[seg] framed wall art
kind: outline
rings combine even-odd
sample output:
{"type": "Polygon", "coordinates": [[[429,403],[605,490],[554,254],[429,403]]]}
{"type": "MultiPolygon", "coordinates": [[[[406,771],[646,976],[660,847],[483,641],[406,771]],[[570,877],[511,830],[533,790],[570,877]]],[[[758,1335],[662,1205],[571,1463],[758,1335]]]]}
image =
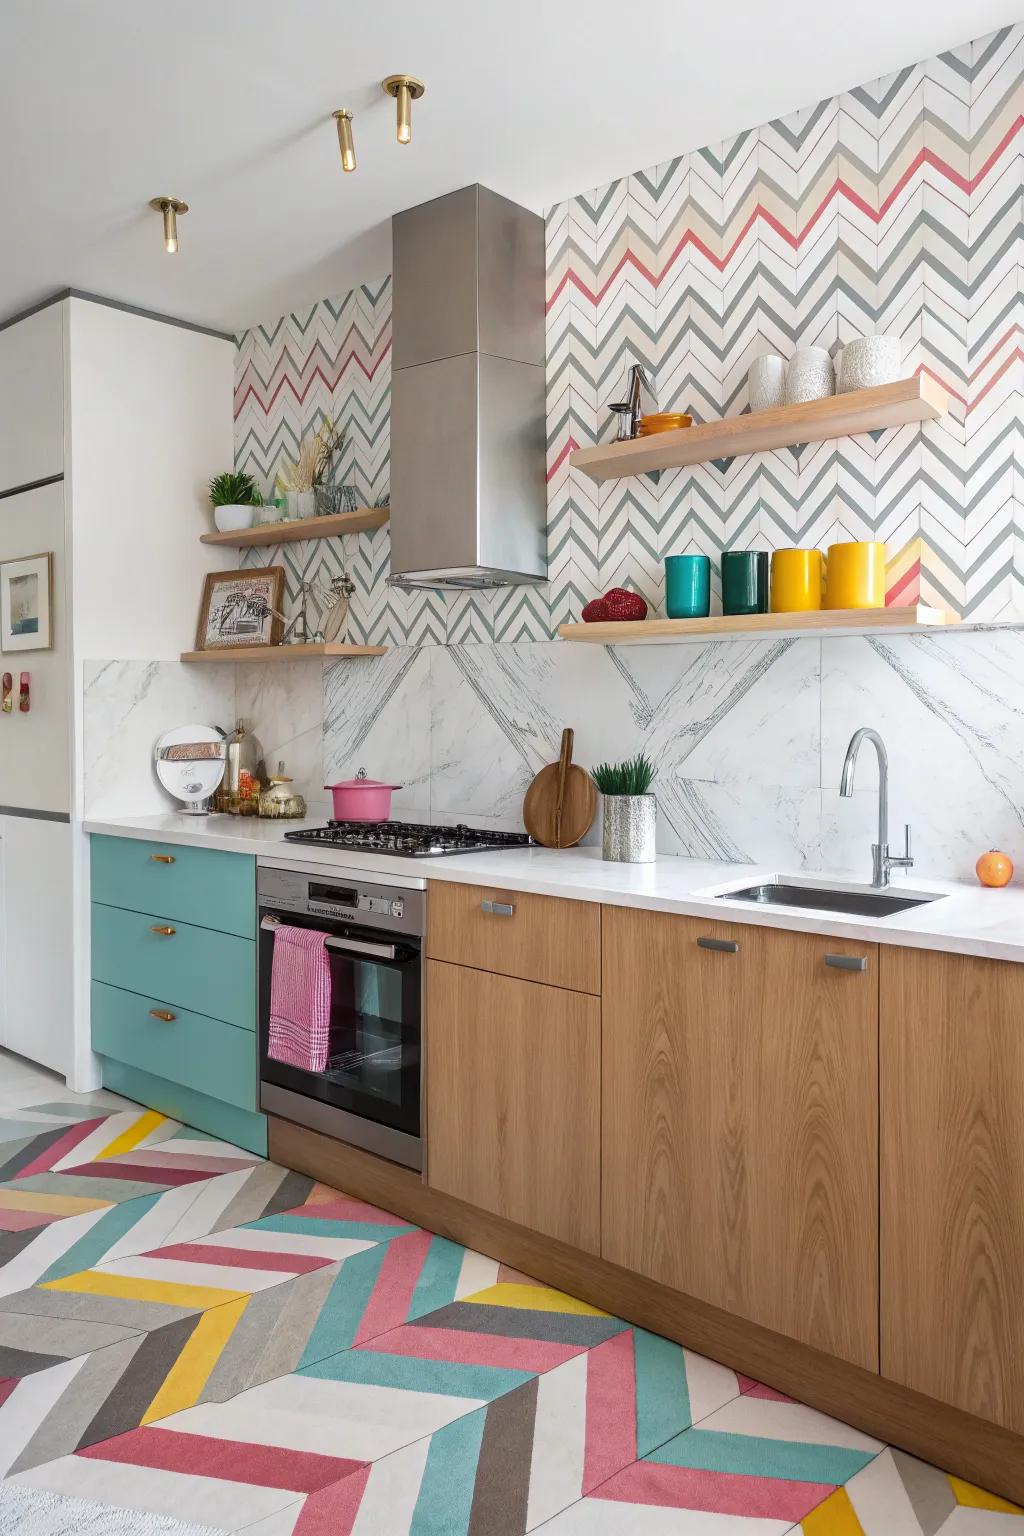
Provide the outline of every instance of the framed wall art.
{"type": "Polygon", "coordinates": [[[0,651],[11,652],[52,649],[53,644],[52,581],[53,556],[50,552],[4,561],[0,566],[0,651]]]}
{"type": "Polygon", "coordinates": [[[280,566],[210,573],[205,578],[196,637],[196,650],[205,650],[275,645],[281,642],[284,624],[282,612],[286,570],[280,566]]]}

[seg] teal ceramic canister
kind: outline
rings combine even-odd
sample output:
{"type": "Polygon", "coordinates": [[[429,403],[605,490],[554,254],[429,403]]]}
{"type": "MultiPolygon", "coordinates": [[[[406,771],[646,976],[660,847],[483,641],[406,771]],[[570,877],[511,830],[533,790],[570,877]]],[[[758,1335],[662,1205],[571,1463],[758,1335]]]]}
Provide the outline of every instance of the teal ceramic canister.
{"type": "Polygon", "coordinates": [[[708,617],[710,610],[710,580],[711,564],[709,556],[694,554],[667,556],[665,560],[666,584],[666,609],[669,619],[681,619],[708,617]]]}
{"type": "Polygon", "coordinates": [[[769,594],[769,556],[767,551],[741,551],[732,550],[723,552],[721,562],[723,615],[746,615],[767,613],[769,594]]]}

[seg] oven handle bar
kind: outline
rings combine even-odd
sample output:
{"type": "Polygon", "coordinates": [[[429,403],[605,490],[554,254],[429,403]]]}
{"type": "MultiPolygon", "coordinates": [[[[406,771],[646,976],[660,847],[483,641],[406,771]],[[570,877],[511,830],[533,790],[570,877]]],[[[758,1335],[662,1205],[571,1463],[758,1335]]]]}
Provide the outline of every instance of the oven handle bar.
{"type": "MultiPolygon", "coordinates": [[[[380,959],[395,960],[397,953],[396,946],[349,939],[343,939],[327,936],[325,940],[325,946],[330,949],[352,954],[365,955],[380,959]]],[[[281,919],[266,917],[261,920],[261,929],[271,931],[280,926],[281,919]]]]}

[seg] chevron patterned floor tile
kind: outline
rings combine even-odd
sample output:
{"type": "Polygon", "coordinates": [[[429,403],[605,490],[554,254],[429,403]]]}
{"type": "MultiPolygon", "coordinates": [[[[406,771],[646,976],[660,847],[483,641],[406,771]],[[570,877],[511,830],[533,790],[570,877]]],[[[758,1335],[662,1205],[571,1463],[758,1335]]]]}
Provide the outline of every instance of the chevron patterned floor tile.
{"type": "Polygon", "coordinates": [[[1019,1536],[1024,1530],[1024,1509],[946,1473],[892,1447],[882,1453],[840,1489],[836,1491],[805,1518],[800,1527],[805,1536],[939,1536],[1019,1536]]]}
{"type": "MultiPolygon", "coordinates": [[[[378,1221],[318,1222],[306,1220],[303,1227],[338,1227],[339,1231],[396,1232],[395,1236],[346,1259],[337,1271],[330,1286],[304,1312],[305,1334],[300,1351],[285,1368],[289,1370],[311,1365],[354,1345],[364,1343],[471,1291],[498,1275],[498,1263],[417,1228],[382,1227],[378,1221]]],[[[276,1237],[282,1223],[275,1218],[269,1223],[256,1223],[251,1232],[266,1232],[269,1226],[276,1237]]],[[[373,1208],[365,1207],[366,1217],[374,1217],[373,1208]]]]}
{"type": "Polygon", "coordinates": [[[14,1476],[12,1486],[37,1488],[113,1506],[169,1516],[233,1532],[249,1528],[280,1512],[293,1511],[290,1524],[266,1526],[266,1532],[298,1530],[301,1518],[308,1536],[340,1536],[350,1528],[351,1509],[356,1505],[366,1470],[359,1462],[312,1448],[210,1437],[150,1425],[14,1476]]]}
{"type": "Polygon", "coordinates": [[[36,1142],[3,1192],[43,1180],[93,1179],[146,1192],[70,1214],[55,1208],[47,1224],[5,1233],[10,1294],[0,1300],[0,1475],[6,1483],[255,1536],[658,1536],[936,1536],[1001,1536],[1024,1526],[1015,1506],[881,1444],[787,1396],[359,1200],[173,1124],[143,1124],[140,1110],[100,1116],[49,1106],[29,1110],[0,1148],[16,1156],[36,1142]],[[137,1176],[171,1175],[156,1189],[137,1176]]]}
{"type": "Polygon", "coordinates": [[[843,1485],[883,1450],[881,1442],[799,1403],[743,1393],[693,1427],[653,1451],[648,1459],[664,1465],[732,1475],[788,1479],[817,1484],[843,1485]]]}
{"type": "Polygon", "coordinates": [[[371,1467],[352,1535],[406,1536],[419,1531],[443,1531],[453,1536],[525,1536],[635,1462],[638,1445],[690,1422],[690,1411],[713,1408],[738,1392],[736,1377],[731,1372],[652,1335],[619,1326],[620,1331],[606,1341],[497,1398],[489,1406],[452,1423],[371,1467]]]}

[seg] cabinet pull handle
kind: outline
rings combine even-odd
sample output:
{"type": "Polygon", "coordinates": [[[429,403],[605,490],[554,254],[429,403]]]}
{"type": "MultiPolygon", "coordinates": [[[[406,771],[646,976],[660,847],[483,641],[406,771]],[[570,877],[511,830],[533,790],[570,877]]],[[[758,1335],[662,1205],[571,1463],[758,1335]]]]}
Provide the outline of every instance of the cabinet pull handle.
{"type": "Polygon", "coordinates": [[[863,972],[868,969],[868,958],[841,954],[826,953],[824,959],[827,966],[842,970],[858,972],[863,972]]]}
{"type": "Polygon", "coordinates": [[[707,936],[701,936],[696,939],[698,947],[714,951],[728,953],[737,953],[739,949],[738,941],[707,936]]]}
{"type": "Polygon", "coordinates": [[[514,915],[515,908],[513,904],[484,899],[480,904],[481,911],[490,915],[510,917],[514,915]]]}
{"type": "Polygon", "coordinates": [[[163,1022],[174,1022],[177,1016],[171,1011],[160,1009],[150,1009],[150,1017],[163,1022]]]}
{"type": "Polygon", "coordinates": [[[167,925],[152,925],[150,931],[154,934],[160,936],[175,936],[176,930],[173,926],[167,925]]]}
{"type": "Polygon", "coordinates": [[[175,856],[163,854],[152,854],[150,857],[150,861],[168,865],[173,864],[176,860],[175,856]]]}

